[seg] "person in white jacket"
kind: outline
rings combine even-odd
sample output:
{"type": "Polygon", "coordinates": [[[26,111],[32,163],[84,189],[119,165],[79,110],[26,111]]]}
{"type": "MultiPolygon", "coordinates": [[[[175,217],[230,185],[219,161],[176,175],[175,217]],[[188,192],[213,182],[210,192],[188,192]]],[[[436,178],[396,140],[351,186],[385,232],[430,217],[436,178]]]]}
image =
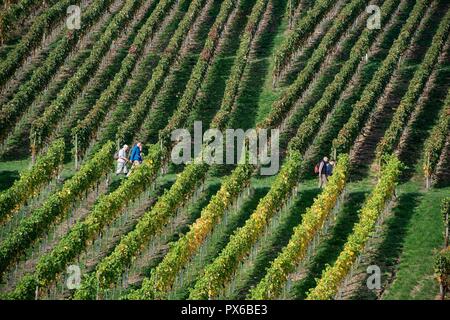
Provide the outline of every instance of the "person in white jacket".
{"type": "Polygon", "coordinates": [[[129,161],[127,157],[127,152],[129,148],[126,144],[119,150],[117,160],[117,166],[116,175],[117,175],[122,173],[127,174],[128,172],[127,164],[129,161]]]}

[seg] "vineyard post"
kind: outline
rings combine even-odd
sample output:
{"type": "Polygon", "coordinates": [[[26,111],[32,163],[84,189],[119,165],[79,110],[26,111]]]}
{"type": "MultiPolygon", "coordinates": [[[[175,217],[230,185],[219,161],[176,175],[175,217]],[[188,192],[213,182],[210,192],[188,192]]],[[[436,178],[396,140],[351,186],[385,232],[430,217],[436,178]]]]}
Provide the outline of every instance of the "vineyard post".
{"type": "Polygon", "coordinates": [[[444,219],[445,221],[445,244],[444,248],[447,248],[449,245],[449,218],[448,209],[447,212],[446,211],[444,219]]]}
{"type": "Polygon", "coordinates": [[[378,161],[378,181],[382,180],[381,179],[382,171],[382,157],[380,157],[378,161]]]}
{"type": "Polygon", "coordinates": [[[428,153],[427,158],[427,171],[425,172],[426,176],[426,189],[429,189],[430,187],[430,174],[429,170],[430,166],[430,156],[428,153]]]}
{"type": "Polygon", "coordinates": [[[97,274],[96,289],[96,296],[95,300],[99,300],[100,294],[99,295],[100,291],[100,280],[98,275],[97,274]]]}
{"type": "Polygon", "coordinates": [[[337,158],[337,150],[335,147],[333,150],[333,160],[336,160],[337,158]]]}
{"type": "Polygon", "coordinates": [[[34,132],[31,143],[31,159],[32,165],[34,165],[36,160],[36,137],[34,132]]]}
{"type": "Polygon", "coordinates": [[[75,134],[75,139],[74,144],[75,150],[74,154],[75,166],[75,171],[79,170],[78,169],[78,136],[79,135],[75,134]]]}
{"type": "Polygon", "coordinates": [[[288,2],[288,6],[289,10],[288,8],[289,13],[288,26],[289,30],[292,30],[293,24],[293,16],[294,12],[292,0],[289,0],[288,2]]]}

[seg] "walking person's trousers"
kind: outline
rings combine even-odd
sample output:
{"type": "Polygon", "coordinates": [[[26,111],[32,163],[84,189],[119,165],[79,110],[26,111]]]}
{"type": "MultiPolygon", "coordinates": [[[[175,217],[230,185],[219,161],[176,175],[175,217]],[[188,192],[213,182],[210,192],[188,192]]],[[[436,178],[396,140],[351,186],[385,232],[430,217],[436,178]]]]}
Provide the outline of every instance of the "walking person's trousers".
{"type": "Polygon", "coordinates": [[[134,161],[133,162],[133,163],[127,175],[128,176],[130,175],[133,169],[141,164],[142,163],[136,160],[134,161]]]}
{"type": "Polygon", "coordinates": [[[117,167],[116,174],[119,174],[123,172],[125,174],[129,173],[128,172],[128,169],[126,165],[126,162],[122,162],[118,161],[117,163],[117,167]]]}
{"type": "Polygon", "coordinates": [[[319,174],[319,188],[323,188],[326,185],[327,181],[327,175],[325,174],[319,174]]]}

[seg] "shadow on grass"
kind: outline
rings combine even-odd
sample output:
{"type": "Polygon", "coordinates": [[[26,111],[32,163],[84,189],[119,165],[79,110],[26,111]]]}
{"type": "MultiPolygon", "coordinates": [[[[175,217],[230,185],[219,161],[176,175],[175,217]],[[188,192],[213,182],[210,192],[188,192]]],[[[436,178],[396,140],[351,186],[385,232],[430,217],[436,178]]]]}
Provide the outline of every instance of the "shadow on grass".
{"type": "MultiPolygon", "coordinates": [[[[268,186],[255,189],[254,194],[243,204],[238,212],[229,216],[226,228],[218,236],[213,242],[209,244],[202,262],[204,266],[202,270],[216,258],[229,242],[231,236],[235,233],[237,229],[243,226],[251,214],[256,208],[261,198],[265,196],[269,190],[268,186]]],[[[176,293],[176,299],[187,299],[191,290],[194,286],[196,281],[202,274],[198,274],[193,277],[191,282],[185,284],[183,288],[176,293]]]]}
{"type": "MultiPolygon", "coordinates": [[[[247,65],[242,78],[236,102],[236,110],[227,122],[227,127],[232,128],[239,128],[246,130],[255,126],[256,117],[260,106],[259,102],[263,89],[266,78],[269,72],[270,58],[275,44],[274,42],[282,17],[286,3],[281,0],[275,0],[273,4],[272,15],[268,24],[262,32],[257,37],[253,46],[254,51],[250,61],[247,65]]],[[[230,173],[234,166],[214,166],[212,173],[213,176],[222,176],[230,173]]]]}
{"type": "Polygon", "coordinates": [[[286,2],[282,0],[274,0],[270,19],[264,29],[258,36],[254,44],[254,56],[252,60],[247,66],[247,70],[243,77],[242,88],[237,101],[237,109],[235,115],[231,121],[231,127],[246,129],[251,128],[255,125],[255,121],[259,107],[259,101],[266,78],[269,73],[270,58],[275,45],[274,41],[282,19],[286,2]]]}
{"type": "MultiPolygon", "coordinates": [[[[415,208],[419,205],[421,196],[420,193],[413,192],[400,195],[396,206],[393,210],[393,216],[385,222],[386,230],[383,236],[383,240],[379,247],[375,256],[372,260],[374,264],[378,265],[387,278],[381,280],[383,281],[382,286],[384,289],[393,280],[400,256],[403,250],[403,246],[408,224],[414,212],[415,208]]],[[[370,290],[365,286],[361,286],[352,298],[357,299],[371,300],[379,298],[377,292],[378,291],[370,290]]]]}
{"type": "Polygon", "coordinates": [[[336,223],[328,237],[324,239],[318,248],[316,253],[311,262],[306,277],[294,284],[291,293],[294,299],[305,299],[307,295],[308,290],[316,285],[316,278],[320,278],[322,271],[329,264],[333,264],[343,248],[348,236],[351,232],[354,224],[358,221],[358,210],[361,208],[366,196],[366,192],[358,191],[349,194],[346,202],[338,214],[336,223]]]}
{"type": "Polygon", "coordinates": [[[18,170],[7,170],[3,171],[0,171],[0,191],[6,190],[6,189],[10,188],[17,179],[19,179],[20,175],[18,170]]]}
{"type": "Polygon", "coordinates": [[[435,183],[434,187],[438,189],[440,189],[450,187],[450,179],[440,179],[435,183]]]}

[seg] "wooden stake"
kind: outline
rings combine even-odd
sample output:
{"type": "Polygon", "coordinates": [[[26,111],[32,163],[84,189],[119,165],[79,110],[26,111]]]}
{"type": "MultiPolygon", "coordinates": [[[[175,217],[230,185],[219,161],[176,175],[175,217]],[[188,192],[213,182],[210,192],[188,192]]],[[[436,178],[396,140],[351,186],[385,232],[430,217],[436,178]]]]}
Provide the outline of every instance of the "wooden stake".
{"type": "Polygon", "coordinates": [[[34,139],[31,145],[31,157],[32,165],[34,165],[36,161],[36,150],[35,141],[34,139]]]}
{"type": "Polygon", "coordinates": [[[289,29],[291,30],[293,26],[293,10],[294,12],[293,7],[292,0],[289,0],[288,4],[289,10],[289,29]]]}
{"type": "Polygon", "coordinates": [[[449,245],[449,216],[447,211],[445,218],[445,247],[443,248],[447,248],[449,245]]]}
{"type": "Polygon", "coordinates": [[[78,169],[78,141],[77,134],[75,134],[75,140],[74,144],[75,148],[75,152],[74,156],[75,162],[75,171],[79,170],[78,169]]]}
{"type": "Polygon", "coordinates": [[[429,173],[430,163],[430,156],[428,153],[427,158],[427,169],[428,167],[426,174],[427,175],[426,178],[426,189],[429,189],[431,187],[431,183],[430,178],[431,178],[429,173]]]}

